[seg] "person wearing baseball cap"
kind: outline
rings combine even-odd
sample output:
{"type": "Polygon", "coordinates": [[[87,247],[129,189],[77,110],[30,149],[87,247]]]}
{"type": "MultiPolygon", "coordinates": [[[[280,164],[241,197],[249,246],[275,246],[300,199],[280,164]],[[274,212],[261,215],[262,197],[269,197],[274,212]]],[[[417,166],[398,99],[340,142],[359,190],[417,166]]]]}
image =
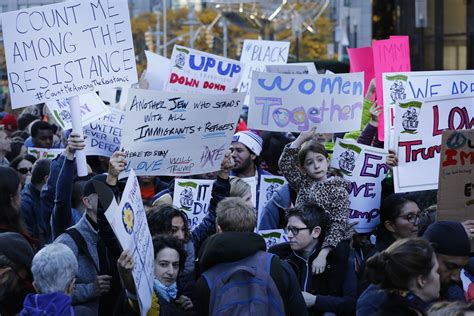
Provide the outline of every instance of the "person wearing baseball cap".
{"type": "Polygon", "coordinates": [[[230,175],[241,178],[250,185],[252,193],[252,201],[255,207],[258,209],[258,200],[260,184],[260,175],[267,175],[271,174],[260,167],[260,156],[263,146],[263,141],[261,137],[250,131],[241,131],[234,134],[230,148],[235,165],[230,175]]]}

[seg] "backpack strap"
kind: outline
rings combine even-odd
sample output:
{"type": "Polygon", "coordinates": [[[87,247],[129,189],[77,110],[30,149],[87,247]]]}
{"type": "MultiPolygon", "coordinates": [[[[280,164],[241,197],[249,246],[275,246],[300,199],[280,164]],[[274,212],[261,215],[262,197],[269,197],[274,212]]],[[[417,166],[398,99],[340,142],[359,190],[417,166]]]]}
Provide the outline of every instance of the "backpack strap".
{"type": "Polygon", "coordinates": [[[72,238],[78,248],[79,254],[82,254],[89,258],[92,262],[96,270],[97,274],[99,274],[99,270],[95,263],[94,259],[93,258],[88,249],[87,244],[84,238],[76,228],[70,228],[65,231],[66,235],[67,234],[72,238]]]}

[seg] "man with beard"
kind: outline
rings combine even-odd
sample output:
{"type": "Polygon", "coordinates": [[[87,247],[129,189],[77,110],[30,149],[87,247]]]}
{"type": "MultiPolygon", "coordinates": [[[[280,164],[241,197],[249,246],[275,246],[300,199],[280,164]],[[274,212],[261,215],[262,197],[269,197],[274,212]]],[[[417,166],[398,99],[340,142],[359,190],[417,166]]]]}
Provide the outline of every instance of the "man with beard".
{"type": "Polygon", "coordinates": [[[271,174],[260,167],[260,155],[263,145],[263,141],[261,137],[249,131],[243,131],[234,134],[231,146],[230,148],[235,165],[230,175],[239,177],[250,185],[252,193],[252,201],[256,209],[258,209],[258,201],[260,185],[260,179],[261,175],[267,175],[271,174]]]}
{"type": "Polygon", "coordinates": [[[0,315],[7,316],[19,314],[23,306],[23,301],[26,295],[30,293],[34,293],[34,289],[32,283],[32,278],[30,270],[34,254],[33,250],[27,240],[21,234],[10,232],[0,233],[0,315]]]}
{"type": "Polygon", "coordinates": [[[453,301],[465,301],[463,289],[459,285],[461,282],[460,277],[461,269],[468,264],[470,252],[470,241],[464,226],[461,223],[453,221],[438,221],[429,226],[423,235],[423,238],[429,241],[435,250],[439,265],[438,272],[440,279],[440,298],[444,300],[453,301]]]}

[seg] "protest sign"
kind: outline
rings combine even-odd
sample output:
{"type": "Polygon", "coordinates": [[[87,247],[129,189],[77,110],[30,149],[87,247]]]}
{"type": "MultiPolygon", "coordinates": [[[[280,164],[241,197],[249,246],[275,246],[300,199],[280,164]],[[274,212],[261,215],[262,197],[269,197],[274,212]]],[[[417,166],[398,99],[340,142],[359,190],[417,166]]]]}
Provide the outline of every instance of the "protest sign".
{"type": "Polygon", "coordinates": [[[439,220],[455,220],[461,222],[467,220],[474,219],[474,140],[474,130],[470,129],[468,130],[444,130],[442,136],[441,157],[440,162],[437,215],[439,220]]]}
{"type": "Polygon", "coordinates": [[[120,203],[117,208],[116,202],[109,207],[105,213],[107,219],[123,249],[131,252],[133,256],[133,269],[132,273],[137,291],[137,295],[140,307],[140,312],[142,316],[146,315],[151,306],[153,285],[154,283],[154,253],[152,240],[147,221],[139,186],[138,180],[132,169],[129,175],[120,203]]]}
{"type": "Polygon", "coordinates": [[[342,172],[344,178],[350,181],[349,198],[349,223],[359,223],[353,228],[359,233],[368,233],[374,230],[380,222],[380,218],[379,211],[381,202],[382,190],[382,182],[390,170],[386,162],[387,153],[380,149],[356,143],[355,141],[347,139],[337,139],[331,159],[331,167],[338,169],[342,172]]]}
{"type": "MultiPolygon", "coordinates": [[[[388,72],[407,72],[411,71],[409,41],[409,36],[396,36],[386,40],[373,41],[374,72],[376,80],[376,93],[379,106],[380,105],[384,105],[383,90],[378,87],[382,87],[382,74],[388,72]]],[[[378,136],[380,141],[384,141],[384,120],[380,119],[378,127],[378,136]]],[[[384,106],[379,117],[384,118],[384,106]]]]}
{"type": "Polygon", "coordinates": [[[149,51],[144,51],[147,58],[147,66],[145,78],[149,84],[148,89],[153,90],[164,91],[166,83],[171,71],[171,61],[167,58],[149,51]]]}
{"type": "MultiPolygon", "coordinates": [[[[96,120],[109,112],[109,107],[106,106],[99,96],[95,93],[87,93],[79,96],[81,118],[82,126],[84,126],[91,122],[96,120]]],[[[66,99],[60,99],[58,100],[50,101],[45,104],[52,113],[55,120],[62,129],[67,130],[72,129],[72,117],[70,109],[70,102],[66,99]]]]}
{"type": "Polygon", "coordinates": [[[173,205],[185,212],[188,218],[188,227],[192,230],[200,224],[205,216],[207,215],[210,203],[213,180],[185,179],[175,179],[175,183],[173,197],[173,205]]]}
{"type": "Polygon", "coordinates": [[[284,231],[283,229],[276,229],[274,230],[262,230],[258,231],[258,234],[262,236],[265,240],[267,246],[267,250],[271,247],[281,243],[288,242],[289,240],[287,235],[284,231]]]}
{"type": "Polygon", "coordinates": [[[166,91],[183,92],[199,92],[217,94],[226,93],[230,93],[238,86],[242,73],[242,65],[240,62],[230,59],[177,45],[175,45],[173,51],[171,59],[171,71],[167,80],[165,88],[166,91]]]}
{"type": "Polygon", "coordinates": [[[463,129],[472,129],[474,122],[474,96],[445,96],[416,100],[408,100],[404,102],[399,102],[395,107],[395,138],[397,142],[397,154],[399,158],[399,165],[394,170],[394,180],[395,192],[406,192],[437,189],[438,185],[440,152],[442,131],[446,129],[458,130],[463,129]]]}
{"type": "Polygon", "coordinates": [[[128,4],[126,0],[107,1],[93,0],[72,0],[59,3],[2,13],[2,28],[5,51],[9,89],[13,108],[18,108],[43,102],[66,98],[95,91],[103,87],[128,86],[137,81],[137,75],[128,4]]]}
{"type": "Polygon", "coordinates": [[[371,81],[374,77],[374,65],[373,52],[372,47],[363,47],[361,48],[347,48],[347,52],[350,60],[350,72],[364,72],[364,95],[366,94],[371,81]]]}
{"type": "MultiPolygon", "coordinates": [[[[250,85],[252,81],[252,75],[254,71],[263,72],[265,71],[265,65],[278,64],[286,64],[287,62],[289,52],[290,44],[289,42],[277,41],[255,40],[244,40],[240,61],[244,64],[244,66],[242,77],[237,91],[248,93],[250,90],[250,85]]],[[[245,100],[245,104],[249,104],[248,95],[245,100]]]]}
{"type": "Polygon", "coordinates": [[[99,96],[102,101],[106,104],[107,104],[111,107],[116,107],[117,101],[117,94],[119,90],[115,88],[104,88],[99,90],[99,96]]]}
{"type": "Polygon", "coordinates": [[[363,106],[363,73],[342,74],[334,75],[292,75],[265,73],[254,72],[250,94],[248,128],[282,132],[304,132],[317,125],[319,133],[331,133],[355,131],[360,129],[363,106]]]}
{"type": "Polygon", "coordinates": [[[474,94],[474,70],[463,70],[459,71],[440,71],[418,72],[405,72],[387,73],[383,74],[383,101],[387,110],[384,115],[385,127],[385,133],[389,136],[385,142],[385,148],[393,148],[396,146],[393,133],[394,119],[394,109],[397,102],[404,102],[409,99],[423,99],[437,96],[458,95],[465,95],[474,94]]]}
{"type": "Polygon", "coordinates": [[[219,170],[225,151],[229,148],[238,120],[244,94],[239,93],[214,95],[188,94],[146,90],[130,89],[125,118],[121,147],[123,147],[128,161],[125,172],[120,177],[124,177],[129,170],[134,169],[138,175],[165,175],[176,176],[200,174],[219,170]]]}
{"type": "Polygon", "coordinates": [[[110,108],[110,113],[103,116],[97,120],[90,123],[82,129],[84,131],[86,146],[86,155],[97,155],[110,157],[116,151],[120,151],[120,146],[125,115],[123,111],[112,108],[110,108]]]}
{"type": "Polygon", "coordinates": [[[50,148],[42,148],[30,147],[26,150],[28,154],[33,156],[37,159],[53,159],[55,158],[63,152],[64,152],[64,149],[50,148]]]}
{"type": "Polygon", "coordinates": [[[265,175],[262,174],[260,177],[260,188],[258,200],[258,218],[257,227],[259,227],[264,208],[273,195],[279,188],[279,187],[283,185],[287,182],[285,178],[281,176],[265,175]]]}
{"type": "Polygon", "coordinates": [[[287,74],[318,74],[318,73],[314,64],[309,62],[307,63],[296,63],[280,65],[266,65],[266,72],[274,73],[287,74]]]}

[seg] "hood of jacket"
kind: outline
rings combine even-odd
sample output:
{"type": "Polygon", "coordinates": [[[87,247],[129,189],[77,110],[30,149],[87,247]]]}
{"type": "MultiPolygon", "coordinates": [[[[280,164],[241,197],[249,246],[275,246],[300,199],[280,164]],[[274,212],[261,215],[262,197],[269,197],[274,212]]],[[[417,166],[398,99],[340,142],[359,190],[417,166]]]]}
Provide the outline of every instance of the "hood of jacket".
{"type": "Polygon", "coordinates": [[[45,316],[48,315],[67,315],[71,314],[71,297],[63,293],[56,292],[58,293],[42,294],[29,294],[25,299],[23,309],[20,315],[32,315],[30,316],[39,315],[45,316]]]}
{"type": "Polygon", "coordinates": [[[237,261],[252,255],[259,251],[266,251],[266,244],[264,239],[258,234],[251,232],[225,232],[216,234],[206,239],[199,252],[199,263],[200,271],[203,272],[220,263],[237,261]]]}

